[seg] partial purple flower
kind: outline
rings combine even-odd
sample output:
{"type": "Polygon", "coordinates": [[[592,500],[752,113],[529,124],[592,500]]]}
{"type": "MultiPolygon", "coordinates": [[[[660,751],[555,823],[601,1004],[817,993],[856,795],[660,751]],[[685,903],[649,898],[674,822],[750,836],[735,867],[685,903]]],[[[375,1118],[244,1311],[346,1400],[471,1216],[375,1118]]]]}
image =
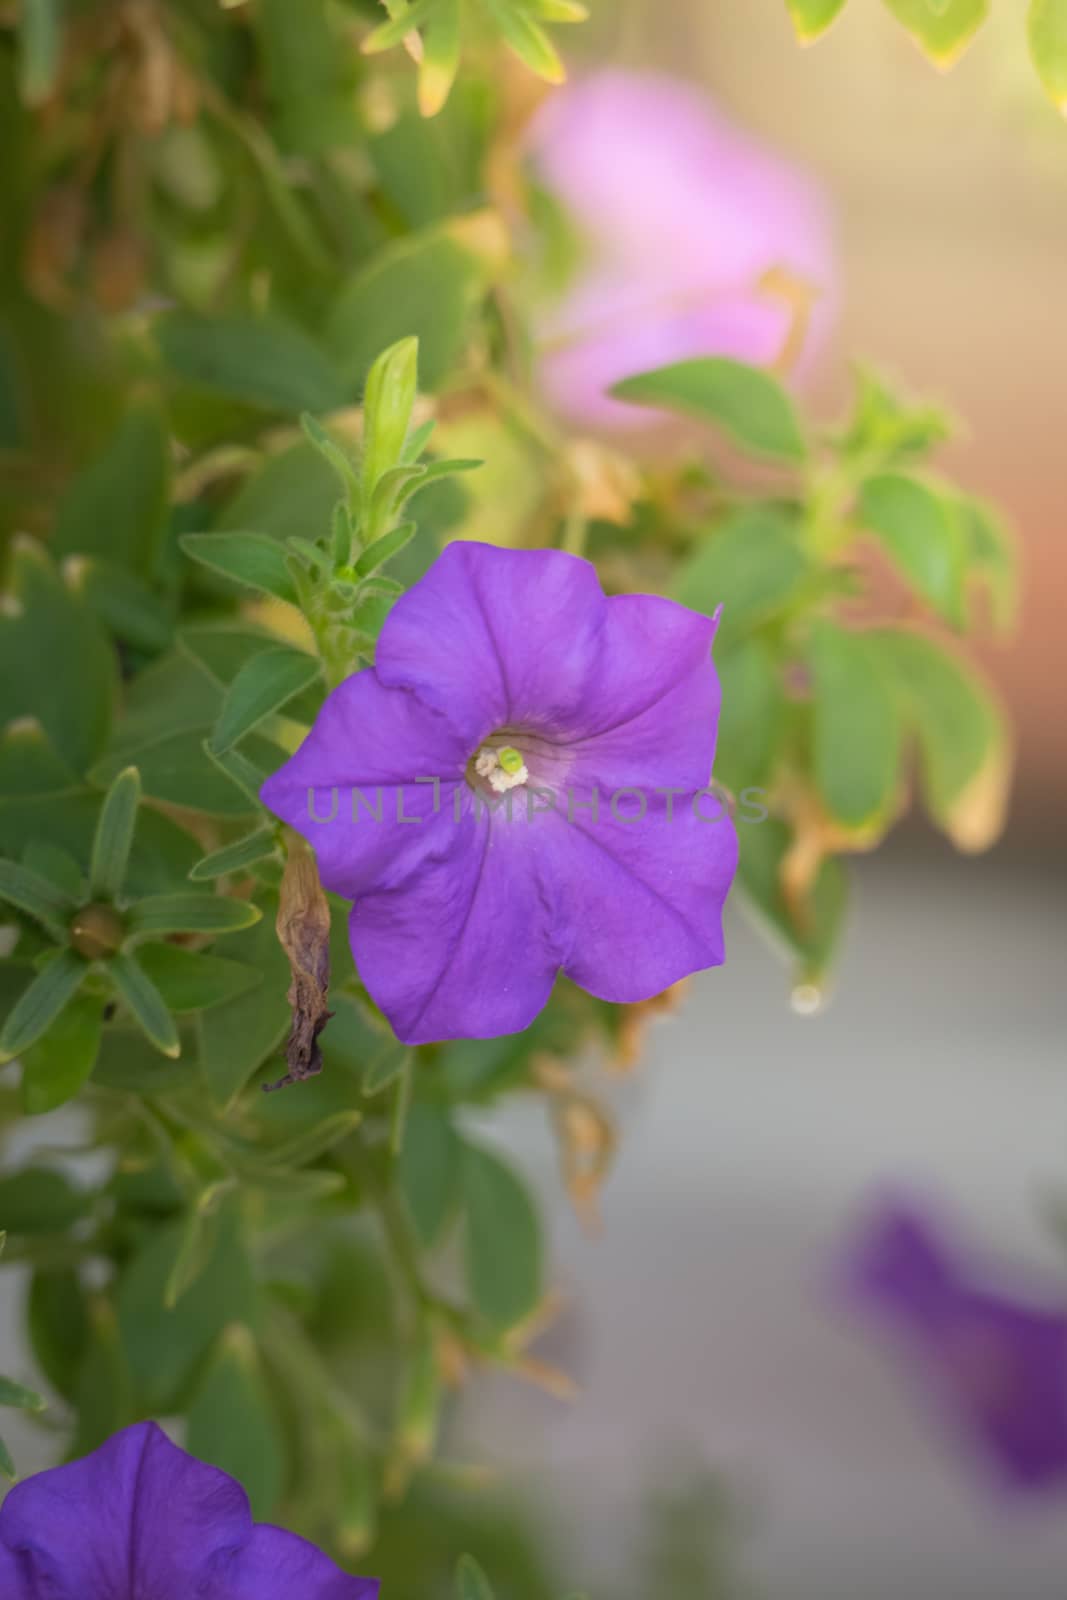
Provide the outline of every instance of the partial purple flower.
{"type": "Polygon", "coordinates": [[[679,360],[702,356],[727,356],[761,365],[805,366],[823,340],[833,315],[834,279],[831,230],[823,194],[808,177],[733,127],[694,88],[672,78],[607,69],[569,84],[544,102],[530,128],[528,146],[535,175],[569,214],[579,234],[582,261],[562,296],[543,310],[537,329],[541,384],[548,401],[559,414],[585,426],[625,429],[647,425],[651,413],[610,399],[607,391],[620,380],[679,360]]]}
{"type": "Polygon", "coordinates": [[[178,1449],[153,1422],[128,1426],[87,1457],[26,1479],[11,1490],[0,1508],[0,1596],[9,1600],[237,1600],[377,1600],[378,1581],[347,1575],[313,1545],[282,1528],[252,1522],[247,1495],[235,1480],[178,1449]]]}
{"type": "Polygon", "coordinates": [[[1067,1479],[1067,1301],[1047,1307],[991,1285],[951,1244],[921,1208],[889,1203],[880,1210],[854,1247],[847,1264],[846,1287],[850,1300],[881,1318],[900,1338],[938,1404],[1007,1485],[1026,1490],[1050,1486],[1067,1479]]]}
{"type": "Polygon", "coordinates": [[[360,977],[403,1041],[414,1043],[519,1032],[540,1012],[560,971],[603,1000],[626,1002],[648,999],[691,972],[723,962],[722,909],[738,859],[734,827],[710,784],[720,693],[710,653],[715,623],[666,599],[639,594],[605,598],[591,564],[557,550],[519,551],[457,541],[394,607],[381,634],[375,667],[353,675],[332,692],[299,752],[263,786],[263,802],[314,845],[324,886],[353,903],[349,934],[360,977]]]}

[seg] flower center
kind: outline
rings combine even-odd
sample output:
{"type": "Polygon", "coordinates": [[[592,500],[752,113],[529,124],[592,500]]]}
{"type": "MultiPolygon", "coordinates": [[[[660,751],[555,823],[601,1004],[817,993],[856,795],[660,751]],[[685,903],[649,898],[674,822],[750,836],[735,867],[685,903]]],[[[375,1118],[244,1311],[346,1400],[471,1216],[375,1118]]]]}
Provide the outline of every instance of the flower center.
{"type": "Polygon", "coordinates": [[[474,756],[474,770],[476,775],[487,783],[493,792],[502,794],[528,782],[529,774],[523,755],[514,747],[507,745],[496,747],[485,745],[474,756]]]}

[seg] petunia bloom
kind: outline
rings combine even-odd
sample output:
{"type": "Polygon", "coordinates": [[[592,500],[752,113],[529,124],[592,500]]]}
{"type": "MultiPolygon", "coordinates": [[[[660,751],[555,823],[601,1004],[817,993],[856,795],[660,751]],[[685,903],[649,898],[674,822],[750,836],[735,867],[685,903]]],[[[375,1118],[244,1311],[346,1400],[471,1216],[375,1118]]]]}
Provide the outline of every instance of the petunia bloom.
{"type": "Polygon", "coordinates": [[[847,1263],[846,1286],[851,1300],[880,1316],[902,1339],[929,1391],[1004,1483],[1023,1490],[1051,1486],[1067,1479],[1067,1305],[1040,1306],[989,1286],[951,1246],[921,1210],[893,1203],[881,1210],[853,1250],[847,1263]]]}
{"type": "Polygon", "coordinates": [[[804,366],[822,342],[833,317],[833,253],[827,207],[819,189],[808,177],[733,127],[694,88],[671,78],[607,68],[570,84],[543,102],[528,131],[528,150],[534,174],[569,216],[579,239],[580,263],[560,296],[544,305],[538,323],[540,380],[546,399],[559,414],[586,427],[626,429],[647,425],[649,412],[609,398],[610,386],[627,377],[687,358],[722,355],[761,365],[804,366]]]}
{"type": "Polygon", "coordinates": [[[0,1508],[0,1595],[9,1600],[239,1600],[377,1600],[378,1581],[345,1574],[315,1546],[282,1528],[252,1522],[247,1495],[233,1478],[178,1449],[153,1422],[128,1426],[87,1457],[26,1479],[11,1490],[0,1508]]]}
{"type": "Polygon", "coordinates": [[[510,550],[457,541],[394,606],[381,634],[374,668],[354,674],[331,693],[300,750],[263,786],[263,802],[314,845],[324,886],[353,903],[349,935],[359,975],[401,1039],[409,1043],[504,1034],[524,1029],[544,1006],[559,971],[602,1000],[626,1002],[648,999],[689,973],[723,961],[722,909],[738,858],[733,824],[710,784],[720,693],[710,654],[715,622],[665,599],[638,594],[605,598],[591,564],[557,550],[510,550]]]}

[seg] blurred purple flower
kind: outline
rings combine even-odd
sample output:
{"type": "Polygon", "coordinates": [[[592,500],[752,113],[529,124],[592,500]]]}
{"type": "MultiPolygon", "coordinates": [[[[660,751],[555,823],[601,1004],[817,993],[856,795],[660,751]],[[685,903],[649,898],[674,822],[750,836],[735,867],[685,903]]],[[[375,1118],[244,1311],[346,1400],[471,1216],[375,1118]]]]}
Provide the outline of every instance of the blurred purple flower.
{"type": "Polygon", "coordinates": [[[638,594],[605,598],[591,564],[557,550],[517,551],[464,541],[448,547],[421,581],[395,603],[380,637],[375,667],[352,676],[330,694],[302,747],[263,787],[263,802],[314,845],[324,886],[353,902],[349,936],[361,978],[401,1039],[409,1043],[503,1034],[524,1029],[541,1010],[560,971],[601,999],[626,1003],[650,998],[685,975],[723,961],[722,909],[737,862],[733,822],[708,794],[720,692],[710,653],[715,623],[666,599],[638,594]]]}
{"type": "Polygon", "coordinates": [[[11,1490],[0,1508],[0,1597],[9,1600],[237,1600],[376,1600],[378,1581],[347,1575],[314,1546],[282,1528],[252,1522],[247,1495],[235,1480],[178,1449],[153,1422],[127,1427],[85,1458],[26,1479],[11,1490]]]}
{"type": "Polygon", "coordinates": [[[683,359],[716,354],[768,366],[787,354],[786,366],[806,365],[833,319],[834,275],[829,212],[820,190],[807,176],[733,127],[694,88],[672,78],[607,69],[570,84],[544,101],[530,128],[528,146],[534,172],[576,224],[585,254],[563,295],[544,311],[537,329],[542,389],[556,412],[584,426],[618,428],[644,427],[653,413],[609,399],[607,392],[618,380],[683,359]]]}
{"type": "Polygon", "coordinates": [[[922,1209],[887,1203],[854,1247],[847,1264],[846,1287],[851,1300],[881,1316],[901,1337],[934,1396],[1007,1484],[1022,1489],[1046,1488],[1067,1478],[1067,1306],[1043,1307],[988,1286],[952,1248],[922,1209]]]}

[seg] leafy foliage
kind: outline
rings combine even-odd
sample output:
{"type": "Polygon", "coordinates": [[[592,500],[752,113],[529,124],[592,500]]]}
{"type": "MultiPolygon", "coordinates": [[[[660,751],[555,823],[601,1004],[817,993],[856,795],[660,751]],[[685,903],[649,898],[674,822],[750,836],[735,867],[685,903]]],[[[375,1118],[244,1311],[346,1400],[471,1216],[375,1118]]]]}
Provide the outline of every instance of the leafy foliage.
{"type": "MultiPolygon", "coordinates": [[[[776,373],[713,357],[632,376],[617,396],[686,419],[687,455],[653,471],[561,429],[529,382],[521,242],[540,214],[500,191],[500,149],[514,111],[496,45],[551,82],[560,75],[555,28],[585,14],[567,0],[388,0],[281,0],[140,8],[141,32],[109,1],[27,0],[5,42],[6,208],[16,240],[4,267],[4,343],[0,351],[0,499],[12,527],[0,614],[0,914],[10,955],[0,968],[0,1054],[18,1088],[0,1097],[1,1129],[74,1103],[97,1158],[82,1177],[47,1147],[0,1177],[6,1259],[30,1267],[25,1320],[44,1398],[70,1408],[74,1450],[150,1412],[185,1418],[191,1447],[244,1480],[259,1514],[296,1526],[352,1563],[373,1541],[408,1593],[438,1593],[468,1542],[521,1600],[559,1593],[504,1512],[492,1523],[449,1499],[432,1461],[453,1384],[487,1365],[563,1390],[566,1382],[529,1350],[552,1304],[537,1204],[513,1161],[467,1131],[467,1112],[518,1091],[544,1098],[576,1203],[587,1202],[614,1149],[609,1120],[571,1082],[570,1060],[589,1047],[608,1060],[629,1051],[645,1012],[605,1005],[563,983],[525,1036],[403,1049],[388,1031],[352,968],[344,906],[327,896],[332,975],[321,1074],[271,1097],[290,1021],[290,966],[275,934],[290,840],[257,799],[263,781],[299,743],[332,686],[372,659],[388,610],[452,536],[562,545],[595,561],[609,592],[660,591],[721,620],[715,652],[725,692],[716,773],[734,801],[741,840],[740,890],[803,984],[827,983],[845,923],[848,852],[873,847],[917,795],[936,825],[967,849],[996,833],[1011,756],[1002,714],[964,645],[986,621],[1008,628],[1015,604],[1013,547],[997,516],[931,471],[949,421],[861,372],[852,413],[833,429],[811,423],[776,373]]],[[[1056,84],[1059,13],[1036,0],[1033,47],[1056,84]]],[[[829,25],[842,0],[789,0],[806,37],[829,25]]],[[[464,1600],[487,1600],[489,1580],[468,1560],[456,1580],[464,1600]]],[[[930,3],[929,38],[948,39],[960,8],[930,3]]],[[[685,1570],[713,1570],[701,1546],[685,1570]]]]}
{"type": "MultiPolygon", "coordinates": [[[[952,67],[979,32],[989,13],[989,0],[883,0],[887,8],[924,53],[940,69],[952,67]]],[[[1067,108],[1067,0],[1027,0],[1026,23],[1031,56],[1042,85],[1059,111],[1067,108]]],[[[784,0],[801,44],[810,44],[820,37],[844,10],[846,0],[784,0]]]]}

